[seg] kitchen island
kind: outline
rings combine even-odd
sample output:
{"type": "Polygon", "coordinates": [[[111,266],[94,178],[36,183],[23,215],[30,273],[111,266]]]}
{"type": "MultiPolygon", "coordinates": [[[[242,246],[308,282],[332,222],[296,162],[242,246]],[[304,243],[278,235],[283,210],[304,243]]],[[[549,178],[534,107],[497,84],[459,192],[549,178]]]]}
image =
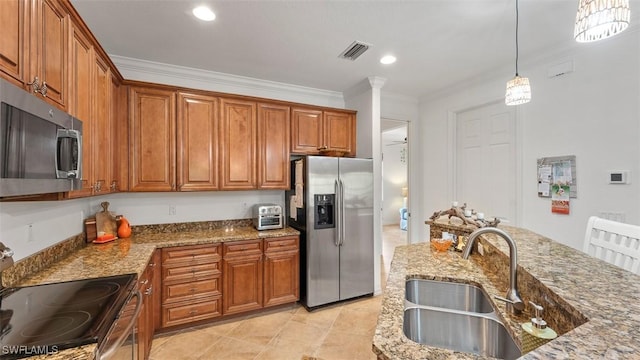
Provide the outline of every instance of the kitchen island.
{"type": "MultiPolygon", "coordinates": [[[[215,244],[236,241],[298,236],[300,232],[291,228],[261,231],[257,231],[245,221],[223,223],[217,222],[212,226],[204,223],[191,225],[187,224],[170,224],[139,227],[130,238],[120,239],[104,244],[88,244],[70,253],[60,260],[43,269],[25,274],[25,269],[36,267],[38,264],[29,264],[30,261],[37,261],[43,254],[37,254],[20,262],[13,268],[3,272],[3,285],[16,287],[111,276],[134,273],[140,278],[144,272],[156,249],[195,245],[215,244]]],[[[73,348],[55,351],[50,354],[30,357],[31,360],[94,359],[97,344],[89,344],[73,348]]]]}
{"type": "MultiPolygon", "coordinates": [[[[531,300],[545,307],[545,319],[560,337],[523,355],[522,359],[640,359],[640,276],[614,266],[525,229],[500,225],[517,242],[519,263],[518,286],[525,303],[531,300]]],[[[480,240],[484,247],[484,257],[474,253],[469,260],[462,259],[460,253],[451,251],[439,253],[425,243],[397,247],[392,261],[373,343],[373,352],[381,359],[479,359],[477,355],[421,345],[410,340],[403,334],[403,315],[406,279],[419,278],[478,284],[491,296],[505,296],[508,281],[507,270],[508,245],[504,240],[494,235],[483,235],[480,240]]],[[[521,323],[528,321],[532,314],[529,305],[523,315],[515,316],[506,312],[505,305],[492,299],[499,316],[516,342],[520,345],[521,323]]]]}

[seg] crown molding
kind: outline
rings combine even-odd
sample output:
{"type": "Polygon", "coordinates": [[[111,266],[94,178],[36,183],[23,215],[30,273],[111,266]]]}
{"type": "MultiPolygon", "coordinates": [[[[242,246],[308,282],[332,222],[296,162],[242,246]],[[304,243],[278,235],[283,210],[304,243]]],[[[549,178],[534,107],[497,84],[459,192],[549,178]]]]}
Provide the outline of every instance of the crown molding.
{"type": "Polygon", "coordinates": [[[125,79],[159,83],[205,90],[258,97],[330,107],[344,108],[344,98],[341,92],[318,89],[224,73],[209,71],[170,64],[162,63],[110,54],[111,59],[125,79]]]}

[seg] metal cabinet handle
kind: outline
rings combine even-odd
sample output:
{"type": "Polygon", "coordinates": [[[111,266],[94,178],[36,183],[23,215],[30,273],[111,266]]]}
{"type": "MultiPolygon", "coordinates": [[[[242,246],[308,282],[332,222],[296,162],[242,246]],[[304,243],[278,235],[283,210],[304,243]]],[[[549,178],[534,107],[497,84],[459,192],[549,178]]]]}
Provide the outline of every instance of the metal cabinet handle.
{"type": "Polygon", "coordinates": [[[153,291],[153,286],[151,285],[152,286],[148,286],[150,287],[146,289],[145,294],[146,295],[148,296],[152,295],[153,291]]]}
{"type": "Polygon", "coordinates": [[[47,90],[47,86],[45,81],[40,86],[40,81],[38,77],[36,76],[32,82],[26,84],[29,86],[31,86],[33,94],[34,93],[39,93],[44,97],[46,97],[47,90]]]}

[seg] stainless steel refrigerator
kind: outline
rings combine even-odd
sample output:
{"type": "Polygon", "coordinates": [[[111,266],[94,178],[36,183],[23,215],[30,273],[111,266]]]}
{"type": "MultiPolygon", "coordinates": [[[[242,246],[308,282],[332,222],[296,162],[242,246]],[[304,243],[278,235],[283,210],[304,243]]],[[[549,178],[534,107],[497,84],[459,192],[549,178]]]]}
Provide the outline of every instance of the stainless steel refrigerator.
{"type": "Polygon", "coordinates": [[[372,294],[374,290],[373,200],[372,159],[339,158],[335,157],[308,156],[292,161],[292,189],[286,193],[286,203],[288,224],[301,232],[301,302],[309,309],[339,301],[372,294]]]}

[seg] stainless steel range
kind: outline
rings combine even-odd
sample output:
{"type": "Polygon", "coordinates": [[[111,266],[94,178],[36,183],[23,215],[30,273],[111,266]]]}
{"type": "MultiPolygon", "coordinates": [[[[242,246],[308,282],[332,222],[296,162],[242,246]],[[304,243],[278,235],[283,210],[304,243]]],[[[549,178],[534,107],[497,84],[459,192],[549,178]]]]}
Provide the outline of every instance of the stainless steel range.
{"type": "Polygon", "coordinates": [[[101,344],[111,331],[124,304],[130,300],[135,293],[136,274],[129,274],[109,277],[4,289],[0,293],[0,359],[17,359],[35,355],[52,354],[65,349],[98,342],[98,351],[107,351],[106,347],[101,344]]]}

